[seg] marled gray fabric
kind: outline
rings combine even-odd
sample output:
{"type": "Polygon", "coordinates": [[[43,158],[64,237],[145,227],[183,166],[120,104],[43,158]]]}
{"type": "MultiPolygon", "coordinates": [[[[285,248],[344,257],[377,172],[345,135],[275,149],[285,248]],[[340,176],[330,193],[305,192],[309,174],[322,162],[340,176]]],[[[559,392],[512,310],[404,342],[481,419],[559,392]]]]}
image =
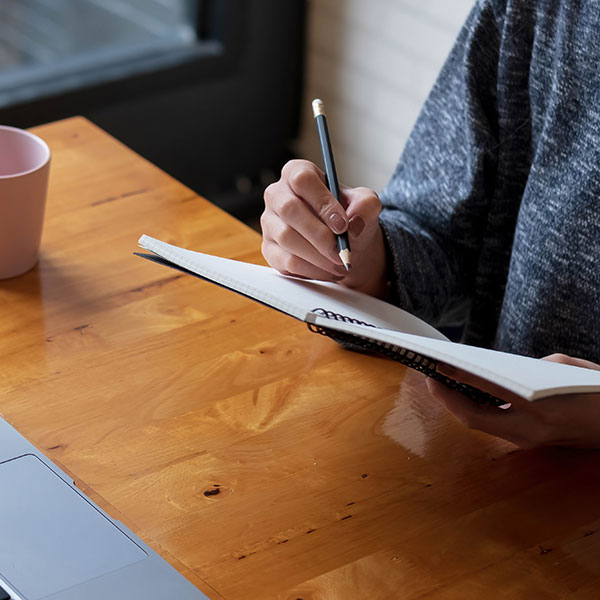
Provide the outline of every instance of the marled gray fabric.
{"type": "Polygon", "coordinates": [[[391,181],[381,195],[384,206],[381,221],[392,258],[399,304],[435,325],[466,319],[464,342],[532,356],[560,352],[600,362],[600,272],[597,264],[600,248],[600,0],[479,0],[473,9],[423,109],[391,181]]]}

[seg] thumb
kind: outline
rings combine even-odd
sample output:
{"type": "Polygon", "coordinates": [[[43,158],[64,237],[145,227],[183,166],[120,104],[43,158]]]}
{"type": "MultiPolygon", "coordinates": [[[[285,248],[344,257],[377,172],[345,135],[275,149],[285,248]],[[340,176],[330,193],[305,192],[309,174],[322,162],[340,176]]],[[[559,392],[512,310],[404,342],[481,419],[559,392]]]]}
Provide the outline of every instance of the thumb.
{"type": "Polygon", "coordinates": [[[358,187],[354,188],[345,188],[341,190],[343,196],[346,204],[346,211],[349,221],[348,232],[351,240],[360,238],[372,233],[374,229],[378,228],[379,222],[378,218],[382,208],[381,202],[376,192],[369,188],[365,187],[358,187]]]}

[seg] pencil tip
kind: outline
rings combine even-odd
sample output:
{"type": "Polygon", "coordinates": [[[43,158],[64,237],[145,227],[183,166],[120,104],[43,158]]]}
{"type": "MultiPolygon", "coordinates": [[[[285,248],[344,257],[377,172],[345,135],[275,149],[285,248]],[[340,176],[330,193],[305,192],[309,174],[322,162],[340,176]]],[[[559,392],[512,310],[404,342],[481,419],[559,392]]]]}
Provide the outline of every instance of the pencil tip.
{"type": "Polygon", "coordinates": [[[351,264],[350,260],[351,256],[350,251],[347,249],[343,249],[345,250],[340,251],[339,255],[342,262],[346,270],[349,271],[351,270],[351,264]]]}

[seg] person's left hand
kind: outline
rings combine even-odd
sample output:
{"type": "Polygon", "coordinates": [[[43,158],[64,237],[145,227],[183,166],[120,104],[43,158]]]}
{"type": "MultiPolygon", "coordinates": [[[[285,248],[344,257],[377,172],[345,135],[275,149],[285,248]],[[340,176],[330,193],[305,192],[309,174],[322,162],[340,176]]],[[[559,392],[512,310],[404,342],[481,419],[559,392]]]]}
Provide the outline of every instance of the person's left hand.
{"type": "MultiPolygon", "coordinates": [[[[427,378],[427,386],[433,397],[442,402],[445,406],[463,425],[503,438],[523,448],[530,448],[548,445],[555,445],[588,448],[600,448],[600,393],[560,395],[530,402],[496,385],[468,373],[446,365],[438,365],[438,370],[443,374],[463,383],[471,385],[506,401],[510,406],[506,408],[499,408],[486,405],[478,405],[461,393],[450,389],[431,378],[427,378]]],[[[561,354],[554,354],[542,359],[554,362],[569,364],[586,368],[600,370],[600,365],[589,361],[574,358],[561,354]]]]}

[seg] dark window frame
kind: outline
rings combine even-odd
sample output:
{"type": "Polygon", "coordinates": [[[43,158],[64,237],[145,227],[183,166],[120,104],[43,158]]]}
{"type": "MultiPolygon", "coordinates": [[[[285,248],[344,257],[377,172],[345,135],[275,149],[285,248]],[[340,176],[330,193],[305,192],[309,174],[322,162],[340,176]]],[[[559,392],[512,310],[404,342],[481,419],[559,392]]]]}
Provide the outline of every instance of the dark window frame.
{"type": "Polygon", "coordinates": [[[199,42],[196,55],[190,54],[179,64],[109,82],[71,91],[0,109],[0,123],[24,128],[77,115],[83,115],[136,151],[196,191],[239,218],[253,220],[262,212],[262,192],[270,177],[276,177],[283,164],[293,156],[293,145],[298,134],[301,110],[305,38],[306,0],[197,0],[199,42]]]}
{"type": "Polygon", "coordinates": [[[239,64],[244,47],[246,34],[244,25],[247,8],[246,2],[234,0],[197,0],[196,29],[199,39],[193,46],[172,51],[162,65],[151,71],[113,79],[105,82],[93,84],[5,107],[0,110],[0,119],[5,123],[20,127],[29,127],[41,123],[68,117],[111,102],[116,96],[131,98],[152,93],[166,87],[174,88],[184,85],[185,81],[196,79],[209,80],[230,76],[239,64]]]}

